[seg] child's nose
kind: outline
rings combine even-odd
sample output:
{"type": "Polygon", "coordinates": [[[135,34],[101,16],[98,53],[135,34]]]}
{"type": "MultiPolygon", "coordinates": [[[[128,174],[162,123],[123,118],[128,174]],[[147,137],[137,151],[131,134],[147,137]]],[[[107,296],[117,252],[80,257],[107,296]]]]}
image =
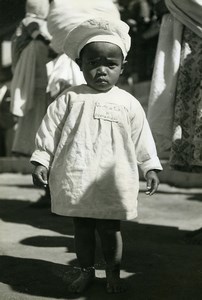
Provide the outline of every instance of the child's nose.
{"type": "Polygon", "coordinates": [[[99,75],[103,75],[106,74],[106,68],[104,66],[100,66],[97,70],[97,74],[99,75]]]}

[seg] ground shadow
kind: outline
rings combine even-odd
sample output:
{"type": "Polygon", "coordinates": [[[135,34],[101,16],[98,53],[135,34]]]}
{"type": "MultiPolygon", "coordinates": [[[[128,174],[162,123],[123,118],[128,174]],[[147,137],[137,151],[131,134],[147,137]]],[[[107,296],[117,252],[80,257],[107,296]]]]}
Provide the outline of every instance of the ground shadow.
{"type": "MultiPolygon", "coordinates": [[[[16,257],[6,256],[0,256],[0,264],[1,268],[0,277],[0,281],[4,283],[9,285],[13,290],[23,294],[47,297],[52,297],[58,299],[67,297],[67,287],[61,279],[60,274],[65,268],[65,266],[63,265],[41,260],[16,257]]],[[[74,272],[72,267],[66,267],[66,270],[70,272],[73,276],[74,272]]]]}
{"type": "Polygon", "coordinates": [[[136,273],[132,276],[129,276],[127,281],[130,286],[135,286],[134,292],[138,300],[145,300],[149,299],[160,300],[179,300],[190,299],[198,300],[201,298],[202,288],[201,280],[202,272],[202,265],[201,246],[187,244],[184,238],[187,232],[174,227],[146,225],[128,222],[123,222],[122,228],[124,240],[124,250],[123,269],[130,273],[136,273]]]}
{"type": "Polygon", "coordinates": [[[191,196],[187,198],[187,200],[196,201],[202,202],[202,194],[195,194],[191,195],[191,196]]]}
{"type": "Polygon", "coordinates": [[[47,236],[41,235],[43,236],[36,236],[27,238],[20,241],[20,244],[25,245],[37,247],[50,247],[54,248],[59,247],[65,247],[68,249],[66,250],[69,254],[70,253],[76,252],[74,250],[74,238],[72,237],[54,236],[47,236]]]}
{"type": "MultiPolygon", "coordinates": [[[[105,288],[106,281],[101,275],[95,282],[83,295],[77,296],[68,294],[67,287],[69,282],[78,275],[77,261],[68,261],[68,265],[59,264],[44,260],[6,256],[0,257],[0,281],[10,286],[15,291],[26,294],[44,297],[71,299],[100,300],[135,300],[183,300],[187,299],[200,300],[202,292],[202,286],[201,282],[202,274],[202,264],[201,247],[186,244],[182,239],[186,232],[174,227],[170,227],[138,224],[137,222],[122,222],[122,228],[124,243],[124,253],[122,267],[122,277],[128,289],[126,293],[119,295],[107,295],[105,288]]],[[[102,258],[97,256],[96,261],[96,268],[98,273],[102,272],[104,265],[98,263],[102,258]]],[[[35,241],[42,246],[46,246],[39,236],[35,241]]],[[[25,239],[23,243],[34,244],[34,240],[30,239],[25,239]]],[[[64,241],[57,239],[55,241],[57,246],[64,241]]],[[[50,239],[48,242],[51,248],[54,241],[50,239]]]]}
{"type": "Polygon", "coordinates": [[[117,295],[107,295],[105,289],[105,280],[101,278],[96,278],[94,284],[86,291],[80,295],[76,295],[68,293],[68,283],[70,282],[78,276],[78,268],[72,264],[68,266],[58,264],[43,260],[14,257],[3,255],[5,256],[0,256],[0,265],[1,269],[0,278],[0,282],[9,285],[12,289],[14,291],[20,294],[42,297],[50,297],[56,299],[82,299],[94,300],[97,299],[112,299],[121,300],[123,295],[115,296],[117,295]]]}
{"type": "MultiPolygon", "coordinates": [[[[105,280],[101,277],[97,279],[94,285],[81,296],[86,300],[136,300],[201,300],[202,290],[202,263],[201,246],[187,244],[184,239],[187,232],[174,227],[140,224],[136,221],[134,222],[122,222],[122,226],[124,245],[124,252],[122,268],[122,273],[125,282],[129,289],[125,294],[117,295],[107,295],[105,288],[105,280]]],[[[67,265],[63,264],[59,264],[48,261],[38,259],[17,257],[5,255],[0,257],[0,281],[10,286],[12,290],[24,294],[45,297],[51,297],[57,299],[81,299],[80,296],[68,295],[67,288],[68,280],[72,280],[78,273],[76,262],[69,259],[67,265]]],[[[71,218],[58,216],[52,213],[47,209],[36,209],[31,206],[32,202],[21,199],[1,199],[0,204],[0,218],[5,222],[29,225],[41,229],[47,229],[62,235],[73,235],[73,224],[71,218]]],[[[49,237],[40,235],[35,237],[28,237],[20,242],[24,245],[29,245],[37,247],[54,247],[67,246],[69,251],[73,251],[73,237],[49,237]]],[[[102,258],[99,255],[96,265],[98,271],[103,272],[102,258]]]]}
{"type": "Polygon", "coordinates": [[[2,183],[4,184],[0,184],[0,186],[7,187],[8,189],[11,188],[15,187],[16,188],[20,188],[25,189],[23,188],[28,189],[35,189],[43,191],[45,190],[42,188],[38,188],[40,187],[35,186],[32,184],[26,184],[16,183],[18,184],[12,183],[8,183],[10,184],[2,183]]]}
{"type": "Polygon", "coordinates": [[[73,235],[73,227],[72,218],[64,217],[51,213],[50,209],[45,209],[35,208],[31,206],[32,202],[30,201],[19,200],[13,199],[6,200],[0,199],[0,217],[3,221],[13,223],[30,225],[37,228],[43,229],[47,229],[53,231],[58,232],[65,235],[73,235]]]}

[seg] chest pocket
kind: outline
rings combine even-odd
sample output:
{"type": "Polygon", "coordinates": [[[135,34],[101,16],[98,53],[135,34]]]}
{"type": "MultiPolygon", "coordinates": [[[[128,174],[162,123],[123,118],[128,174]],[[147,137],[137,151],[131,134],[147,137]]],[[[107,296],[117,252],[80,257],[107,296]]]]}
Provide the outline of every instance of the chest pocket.
{"type": "Polygon", "coordinates": [[[94,114],[94,118],[97,119],[102,119],[108,121],[119,123],[121,120],[121,109],[118,105],[111,103],[101,103],[97,102],[95,107],[94,114]]]}

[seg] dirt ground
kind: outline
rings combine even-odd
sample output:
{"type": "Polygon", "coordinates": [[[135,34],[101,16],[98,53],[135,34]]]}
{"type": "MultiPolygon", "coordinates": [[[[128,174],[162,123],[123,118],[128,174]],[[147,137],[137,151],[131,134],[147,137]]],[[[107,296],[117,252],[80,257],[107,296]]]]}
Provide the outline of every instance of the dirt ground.
{"type": "Polygon", "coordinates": [[[31,175],[13,174],[0,174],[0,300],[39,300],[46,299],[119,300],[202,300],[202,245],[198,244],[200,241],[189,236],[202,226],[202,189],[198,188],[194,189],[175,188],[165,184],[161,184],[158,193],[151,197],[144,195],[145,182],[141,182],[141,188],[139,198],[139,215],[137,219],[131,222],[123,222],[122,227],[124,243],[124,254],[121,275],[128,288],[126,293],[118,295],[110,295],[106,293],[103,262],[99,247],[99,240],[96,258],[96,273],[97,277],[94,284],[83,295],[70,295],[67,291],[67,281],[72,279],[78,273],[74,245],[72,219],[51,214],[50,208],[36,208],[34,205],[43,194],[43,190],[34,188],[32,184],[31,175]]]}

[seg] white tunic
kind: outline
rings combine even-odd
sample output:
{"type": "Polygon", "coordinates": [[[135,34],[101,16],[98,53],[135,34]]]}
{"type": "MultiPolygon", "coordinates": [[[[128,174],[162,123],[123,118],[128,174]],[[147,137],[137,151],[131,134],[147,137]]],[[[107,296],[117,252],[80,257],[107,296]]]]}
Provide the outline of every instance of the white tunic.
{"type": "Polygon", "coordinates": [[[138,164],[145,175],[148,170],[155,169],[162,170],[156,151],[152,135],[142,107],[138,101],[129,93],[114,86],[110,91],[103,93],[94,90],[86,85],[81,85],[66,90],[50,105],[36,137],[36,149],[32,156],[31,161],[35,161],[50,169],[49,182],[51,194],[52,211],[58,215],[110,219],[126,220],[135,218],[137,214],[137,199],[139,188],[138,164]]]}

